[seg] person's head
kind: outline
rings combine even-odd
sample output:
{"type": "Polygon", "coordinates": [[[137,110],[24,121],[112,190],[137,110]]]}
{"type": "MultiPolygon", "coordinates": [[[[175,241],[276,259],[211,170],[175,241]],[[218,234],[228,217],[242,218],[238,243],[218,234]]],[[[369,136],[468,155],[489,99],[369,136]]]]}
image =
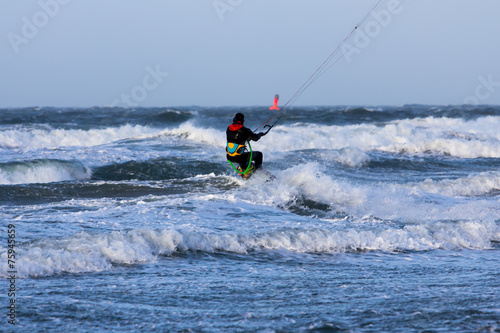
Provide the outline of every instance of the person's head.
{"type": "Polygon", "coordinates": [[[238,123],[243,124],[244,122],[244,115],[242,113],[238,113],[234,116],[233,121],[234,124],[238,123]]]}

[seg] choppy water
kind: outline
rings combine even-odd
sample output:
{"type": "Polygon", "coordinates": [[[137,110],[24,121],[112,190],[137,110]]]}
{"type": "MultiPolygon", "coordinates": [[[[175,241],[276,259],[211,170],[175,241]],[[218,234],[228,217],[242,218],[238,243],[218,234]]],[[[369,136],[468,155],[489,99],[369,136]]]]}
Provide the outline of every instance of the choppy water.
{"type": "MultiPolygon", "coordinates": [[[[8,277],[8,223],[16,227],[16,329],[20,331],[163,331],[226,332],[425,331],[500,331],[500,107],[432,106],[413,105],[398,107],[298,107],[289,109],[280,123],[252,147],[264,153],[264,167],[277,177],[272,183],[258,177],[243,182],[225,160],[225,130],[235,112],[244,112],[247,126],[254,129],[270,116],[264,107],[230,108],[152,108],[135,110],[114,108],[69,109],[41,108],[0,110],[0,202],[3,231],[0,253],[0,276],[8,277]]],[[[6,283],[0,296],[4,310],[9,302],[6,283]]],[[[5,316],[0,329],[13,329],[5,316]]]]}

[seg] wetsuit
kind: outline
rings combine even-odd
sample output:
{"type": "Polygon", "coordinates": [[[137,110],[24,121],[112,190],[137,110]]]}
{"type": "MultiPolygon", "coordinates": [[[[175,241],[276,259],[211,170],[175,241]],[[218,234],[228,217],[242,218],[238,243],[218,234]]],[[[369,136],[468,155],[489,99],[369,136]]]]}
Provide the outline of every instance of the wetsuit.
{"type": "MultiPolygon", "coordinates": [[[[227,155],[227,159],[240,165],[241,169],[246,169],[250,158],[250,152],[245,152],[246,148],[246,144],[247,140],[258,141],[264,133],[259,133],[257,134],[253,132],[248,128],[244,127],[242,123],[238,122],[230,125],[226,131],[227,141],[228,143],[226,149],[227,155]]],[[[253,151],[252,155],[252,159],[255,163],[256,170],[262,166],[263,154],[258,151],[253,151]]]]}

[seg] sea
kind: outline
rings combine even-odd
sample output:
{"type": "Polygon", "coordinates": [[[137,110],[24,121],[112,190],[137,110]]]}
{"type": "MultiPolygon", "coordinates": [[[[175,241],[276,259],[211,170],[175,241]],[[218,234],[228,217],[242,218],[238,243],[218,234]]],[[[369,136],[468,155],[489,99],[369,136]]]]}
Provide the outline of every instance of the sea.
{"type": "Polygon", "coordinates": [[[500,106],[407,105],[399,106],[288,107],[271,131],[250,147],[264,154],[264,167],[275,179],[258,172],[245,182],[225,160],[226,130],[236,112],[245,114],[245,125],[254,131],[274,113],[263,107],[56,108],[50,107],[0,109],[0,296],[1,332],[500,332],[500,106]]]}

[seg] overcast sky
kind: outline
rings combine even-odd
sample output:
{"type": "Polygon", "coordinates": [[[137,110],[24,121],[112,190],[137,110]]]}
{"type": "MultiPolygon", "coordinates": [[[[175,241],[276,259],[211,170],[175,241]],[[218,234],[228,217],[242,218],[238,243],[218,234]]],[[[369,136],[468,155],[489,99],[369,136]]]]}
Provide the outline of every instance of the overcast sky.
{"type": "MultiPolygon", "coordinates": [[[[375,4],[375,0],[73,0],[56,0],[24,1],[0,0],[0,107],[49,106],[192,106],[246,106],[271,104],[274,93],[280,93],[282,103],[291,96],[342,41],[375,4]]],[[[342,51],[340,60],[309,87],[294,105],[375,105],[426,104],[500,104],[500,0],[405,0],[391,13],[392,6],[401,0],[384,0],[356,33],[372,32],[350,48],[351,52],[342,51]],[[391,14],[380,19],[387,10],[391,14]]]]}

